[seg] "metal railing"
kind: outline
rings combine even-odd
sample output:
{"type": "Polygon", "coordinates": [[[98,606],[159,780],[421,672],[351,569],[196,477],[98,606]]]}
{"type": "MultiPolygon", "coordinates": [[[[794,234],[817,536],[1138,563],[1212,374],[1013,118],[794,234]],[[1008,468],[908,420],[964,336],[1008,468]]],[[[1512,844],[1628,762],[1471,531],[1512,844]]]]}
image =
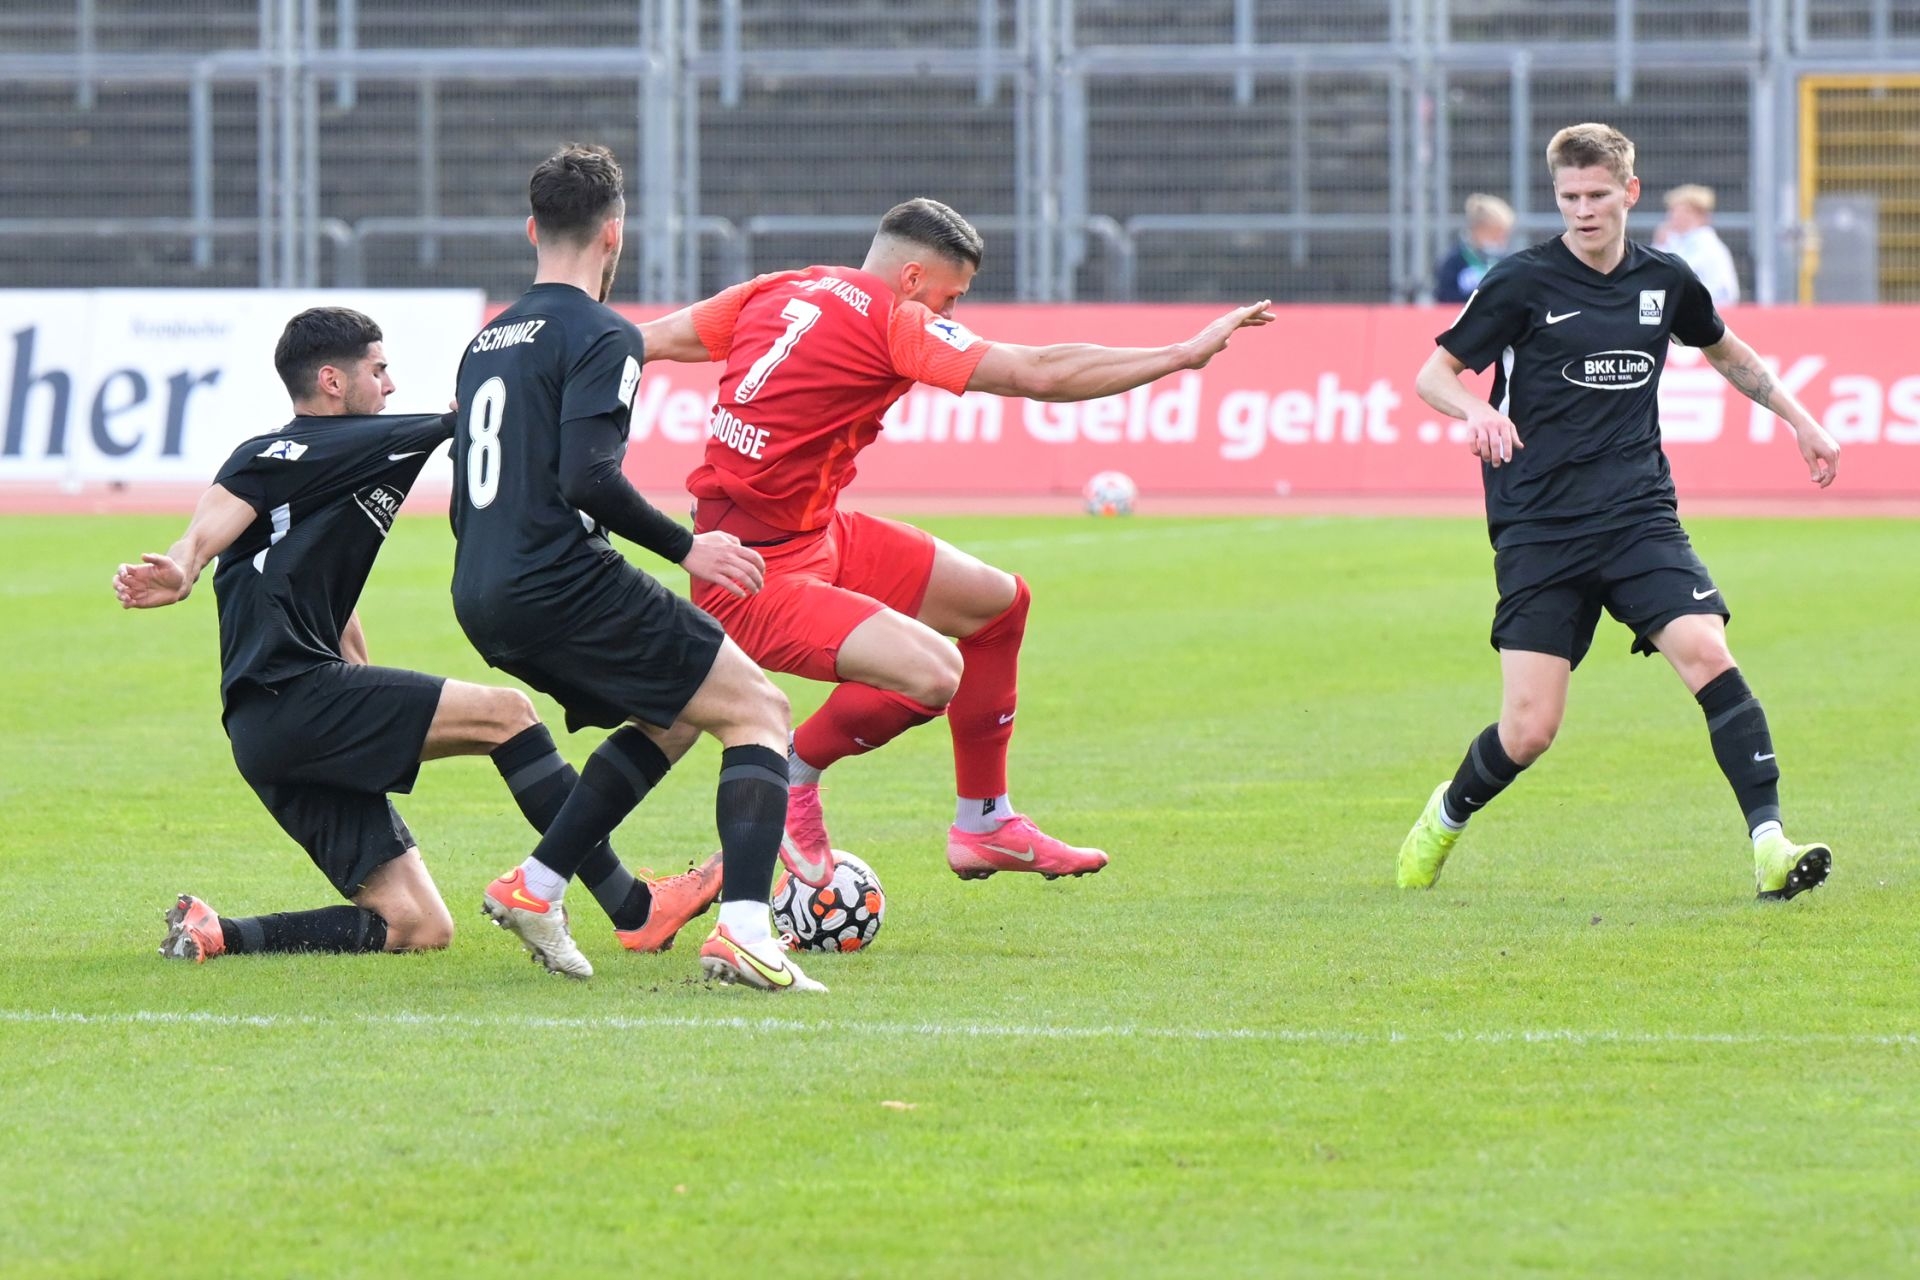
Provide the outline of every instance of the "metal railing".
{"type": "Polygon", "coordinates": [[[1184,245],[1226,233],[1276,236],[1293,266],[1311,263],[1317,239],[1363,233],[1376,238],[1394,297],[1418,297],[1453,233],[1456,165],[1452,92],[1467,77],[1503,85],[1506,99],[1506,191],[1526,232],[1556,227],[1553,214],[1530,206],[1539,168],[1536,88],[1542,76],[1605,75],[1621,107],[1637,103],[1648,77],[1671,72],[1739,76],[1750,123],[1745,196],[1718,223],[1748,238],[1756,298],[1766,302],[1792,294],[1799,231],[1778,193],[1794,190],[1798,161],[1794,94],[1800,75],[1825,68],[1901,71],[1920,67],[1920,40],[1897,22],[1895,0],[1858,0],[1864,37],[1822,35],[1838,6],[1813,0],[1748,0],[1745,34],[1737,38],[1642,40],[1638,0],[1612,0],[1610,36],[1522,43],[1456,39],[1470,5],[1460,0],[1389,0],[1380,41],[1260,40],[1272,4],[1233,0],[1229,22],[1209,40],[1085,44],[1076,0],[976,0],[972,42],[941,47],[879,48],[758,47],[746,39],[742,0],[635,0],[633,46],[395,49],[365,45],[366,0],[258,0],[256,47],[225,50],[104,50],[94,0],[75,0],[71,49],[0,53],[0,85],[72,85],[76,113],[97,110],[101,85],[179,85],[187,91],[188,206],[178,215],[100,219],[0,219],[0,243],[29,238],[182,237],[198,270],[214,265],[216,240],[252,237],[260,285],[363,283],[369,241],[409,237],[419,266],[438,266],[443,239],[518,236],[519,217],[448,216],[441,211],[440,85],[503,77],[633,85],[637,204],[631,223],[640,297],[672,302],[702,293],[704,248],[714,245],[723,274],[757,269],[755,240],[773,235],[860,233],[873,217],[702,209],[701,128],[709,116],[738,109],[756,84],[950,84],[968,86],[981,109],[1007,100],[1012,117],[1011,208],[972,216],[982,228],[1012,237],[1015,296],[1036,301],[1072,298],[1090,284],[1108,299],[1136,296],[1145,246],[1184,245]],[[1256,211],[1145,211],[1093,207],[1094,89],[1219,80],[1240,110],[1277,91],[1288,96],[1284,179],[1256,211]],[[331,210],[319,163],[321,114],[355,112],[366,84],[416,85],[415,210],[347,220],[331,210]],[[1315,88],[1334,76],[1364,80],[1377,93],[1389,162],[1384,184],[1367,212],[1335,211],[1315,183],[1317,133],[1309,124],[1315,88]],[[254,89],[254,216],[215,217],[216,87],[254,89]],[[323,2],[332,18],[331,40],[321,40],[323,2]],[[703,22],[718,32],[711,48],[702,45],[703,22]]]}

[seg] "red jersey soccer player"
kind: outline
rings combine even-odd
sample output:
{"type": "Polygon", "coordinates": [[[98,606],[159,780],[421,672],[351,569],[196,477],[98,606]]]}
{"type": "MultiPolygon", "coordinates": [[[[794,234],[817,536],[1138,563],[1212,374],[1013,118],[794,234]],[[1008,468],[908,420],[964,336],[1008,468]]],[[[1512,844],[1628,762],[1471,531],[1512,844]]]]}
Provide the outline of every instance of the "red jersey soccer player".
{"type": "Polygon", "coordinates": [[[1136,349],[1077,344],[1026,347],[985,342],[951,319],[981,260],[983,242],[977,231],[947,205],[915,198],[886,213],[862,268],[821,266],[761,276],[643,328],[648,359],[726,362],[704,462],[689,477],[697,529],[731,532],[765,557],[765,588],[744,598],[696,582],[694,599],[763,667],[840,684],[818,711],[795,730],[790,751],[790,809],[782,855],[794,876],[816,887],[832,879],[833,861],[817,788],[821,771],[842,758],[871,750],[945,711],[953,738],[958,804],[948,841],[948,865],[965,879],[1011,870],[1077,876],[1101,870],[1108,856],[1049,837],[1009,804],[1005,762],[1015,716],[1017,663],[1031,596],[1025,583],[909,525],[836,509],[838,495],[854,476],[856,456],[882,431],[881,415],[914,384],[1070,402],[1117,394],[1176,371],[1203,367],[1239,328],[1271,321],[1266,300],[1230,311],[1183,343],[1136,349]]]}

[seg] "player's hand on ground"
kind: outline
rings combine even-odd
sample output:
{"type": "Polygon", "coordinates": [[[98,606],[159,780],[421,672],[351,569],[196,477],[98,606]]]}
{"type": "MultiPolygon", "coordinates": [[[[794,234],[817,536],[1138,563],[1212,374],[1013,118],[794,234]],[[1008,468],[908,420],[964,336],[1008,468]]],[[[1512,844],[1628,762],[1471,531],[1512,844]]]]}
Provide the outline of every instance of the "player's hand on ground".
{"type": "Polygon", "coordinates": [[[692,578],[719,586],[741,597],[759,592],[764,582],[764,561],[758,552],[743,545],[736,536],[717,530],[695,535],[693,546],[681,563],[692,578]]]}
{"type": "Polygon", "coordinates": [[[145,553],[140,564],[120,564],[113,580],[114,591],[123,608],[151,608],[172,604],[186,597],[188,588],[185,573],[176,562],[164,554],[145,553]]]}
{"type": "Polygon", "coordinates": [[[1808,431],[1796,433],[1796,441],[1809,470],[1811,478],[1822,488],[1830,486],[1836,478],[1840,445],[1819,423],[1812,423],[1808,431]]]}
{"type": "Polygon", "coordinates": [[[1513,421],[1489,407],[1482,411],[1470,413],[1467,422],[1470,434],[1469,447],[1472,454],[1496,469],[1511,461],[1516,451],[1524,447],[1513,421]]]}
{"type": "Polygon", "coordinates": [[[1184,368],[1201,369],[1217,354],[1227,346],[1232,335],[1241,328],[1262,326],[1272,322],[1276,317],[1270,309],[1272,300],[1264,299],[1253,304],[1235,309],[1219,317],[1188,342],[1189,352],[1184,368]]]}

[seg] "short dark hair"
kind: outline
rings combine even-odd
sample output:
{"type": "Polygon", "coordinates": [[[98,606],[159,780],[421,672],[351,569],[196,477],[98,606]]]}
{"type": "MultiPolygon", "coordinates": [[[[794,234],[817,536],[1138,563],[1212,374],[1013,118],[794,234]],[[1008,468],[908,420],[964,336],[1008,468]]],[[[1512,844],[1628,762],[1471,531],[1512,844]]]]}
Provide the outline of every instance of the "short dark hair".
{"type": "Polygon", "coordinates": [[[978,269],[982,260],[985,242],[979,232],[951,207],[930,198],[920,197],[898,204],[887,212],[880,224],[878,234],[911,243],[934,251],[956,264],[967,263],[978,269]]]}
{"type": "Polygon", "coordinates": [[[569,142],[535,168],[528,185],[532,217],[541,236],[584,241],[624,204],[624,173],[610,150],[603,146],[569,142]]]}
{"type": "Polygon", "coordinates": [[[318,371],[325,365],[339,366],[362,360],[371,344],[384,340],[380,327],[369,316],[344,307],[315,307],[294,315],[283,329],[274,352],[275,367],[290,396],[297,401],[313,394],[318,371]]]}

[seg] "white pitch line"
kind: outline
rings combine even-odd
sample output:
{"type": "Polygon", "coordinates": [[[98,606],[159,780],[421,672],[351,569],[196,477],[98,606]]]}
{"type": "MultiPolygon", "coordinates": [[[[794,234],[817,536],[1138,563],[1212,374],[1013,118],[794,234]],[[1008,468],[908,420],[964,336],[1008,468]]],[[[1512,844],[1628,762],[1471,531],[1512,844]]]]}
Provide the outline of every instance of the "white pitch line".
{"type": "Polygon", "coordinates": [[[1241,1042],[1348,1047],[1447,1044],[1591,1046],[1775,1046],[1920,1047],[1920,1033],[1778,1033],[1533,1029],[1482,1031],[1453,1030],[1368,1032],[1305,1028],[1190,1028],[1129,1025],[1082,1026],[822,1020],[812,1021],[776,1017],[620,1016],[567,1017],[406,1013],[323,1015],[248,1014],[144,1010],[98,1013],[51,1010],[0,1010],[0,1024],[107,1026],[166,1025],[271,1029],[347,1026],[448,1030],[501,1029],[606,1032],[663,1029],[738,1031],[775,1034],[938,1037],[958,1039],[1124,1040],[1203,1042],[1241,1042]]]}

